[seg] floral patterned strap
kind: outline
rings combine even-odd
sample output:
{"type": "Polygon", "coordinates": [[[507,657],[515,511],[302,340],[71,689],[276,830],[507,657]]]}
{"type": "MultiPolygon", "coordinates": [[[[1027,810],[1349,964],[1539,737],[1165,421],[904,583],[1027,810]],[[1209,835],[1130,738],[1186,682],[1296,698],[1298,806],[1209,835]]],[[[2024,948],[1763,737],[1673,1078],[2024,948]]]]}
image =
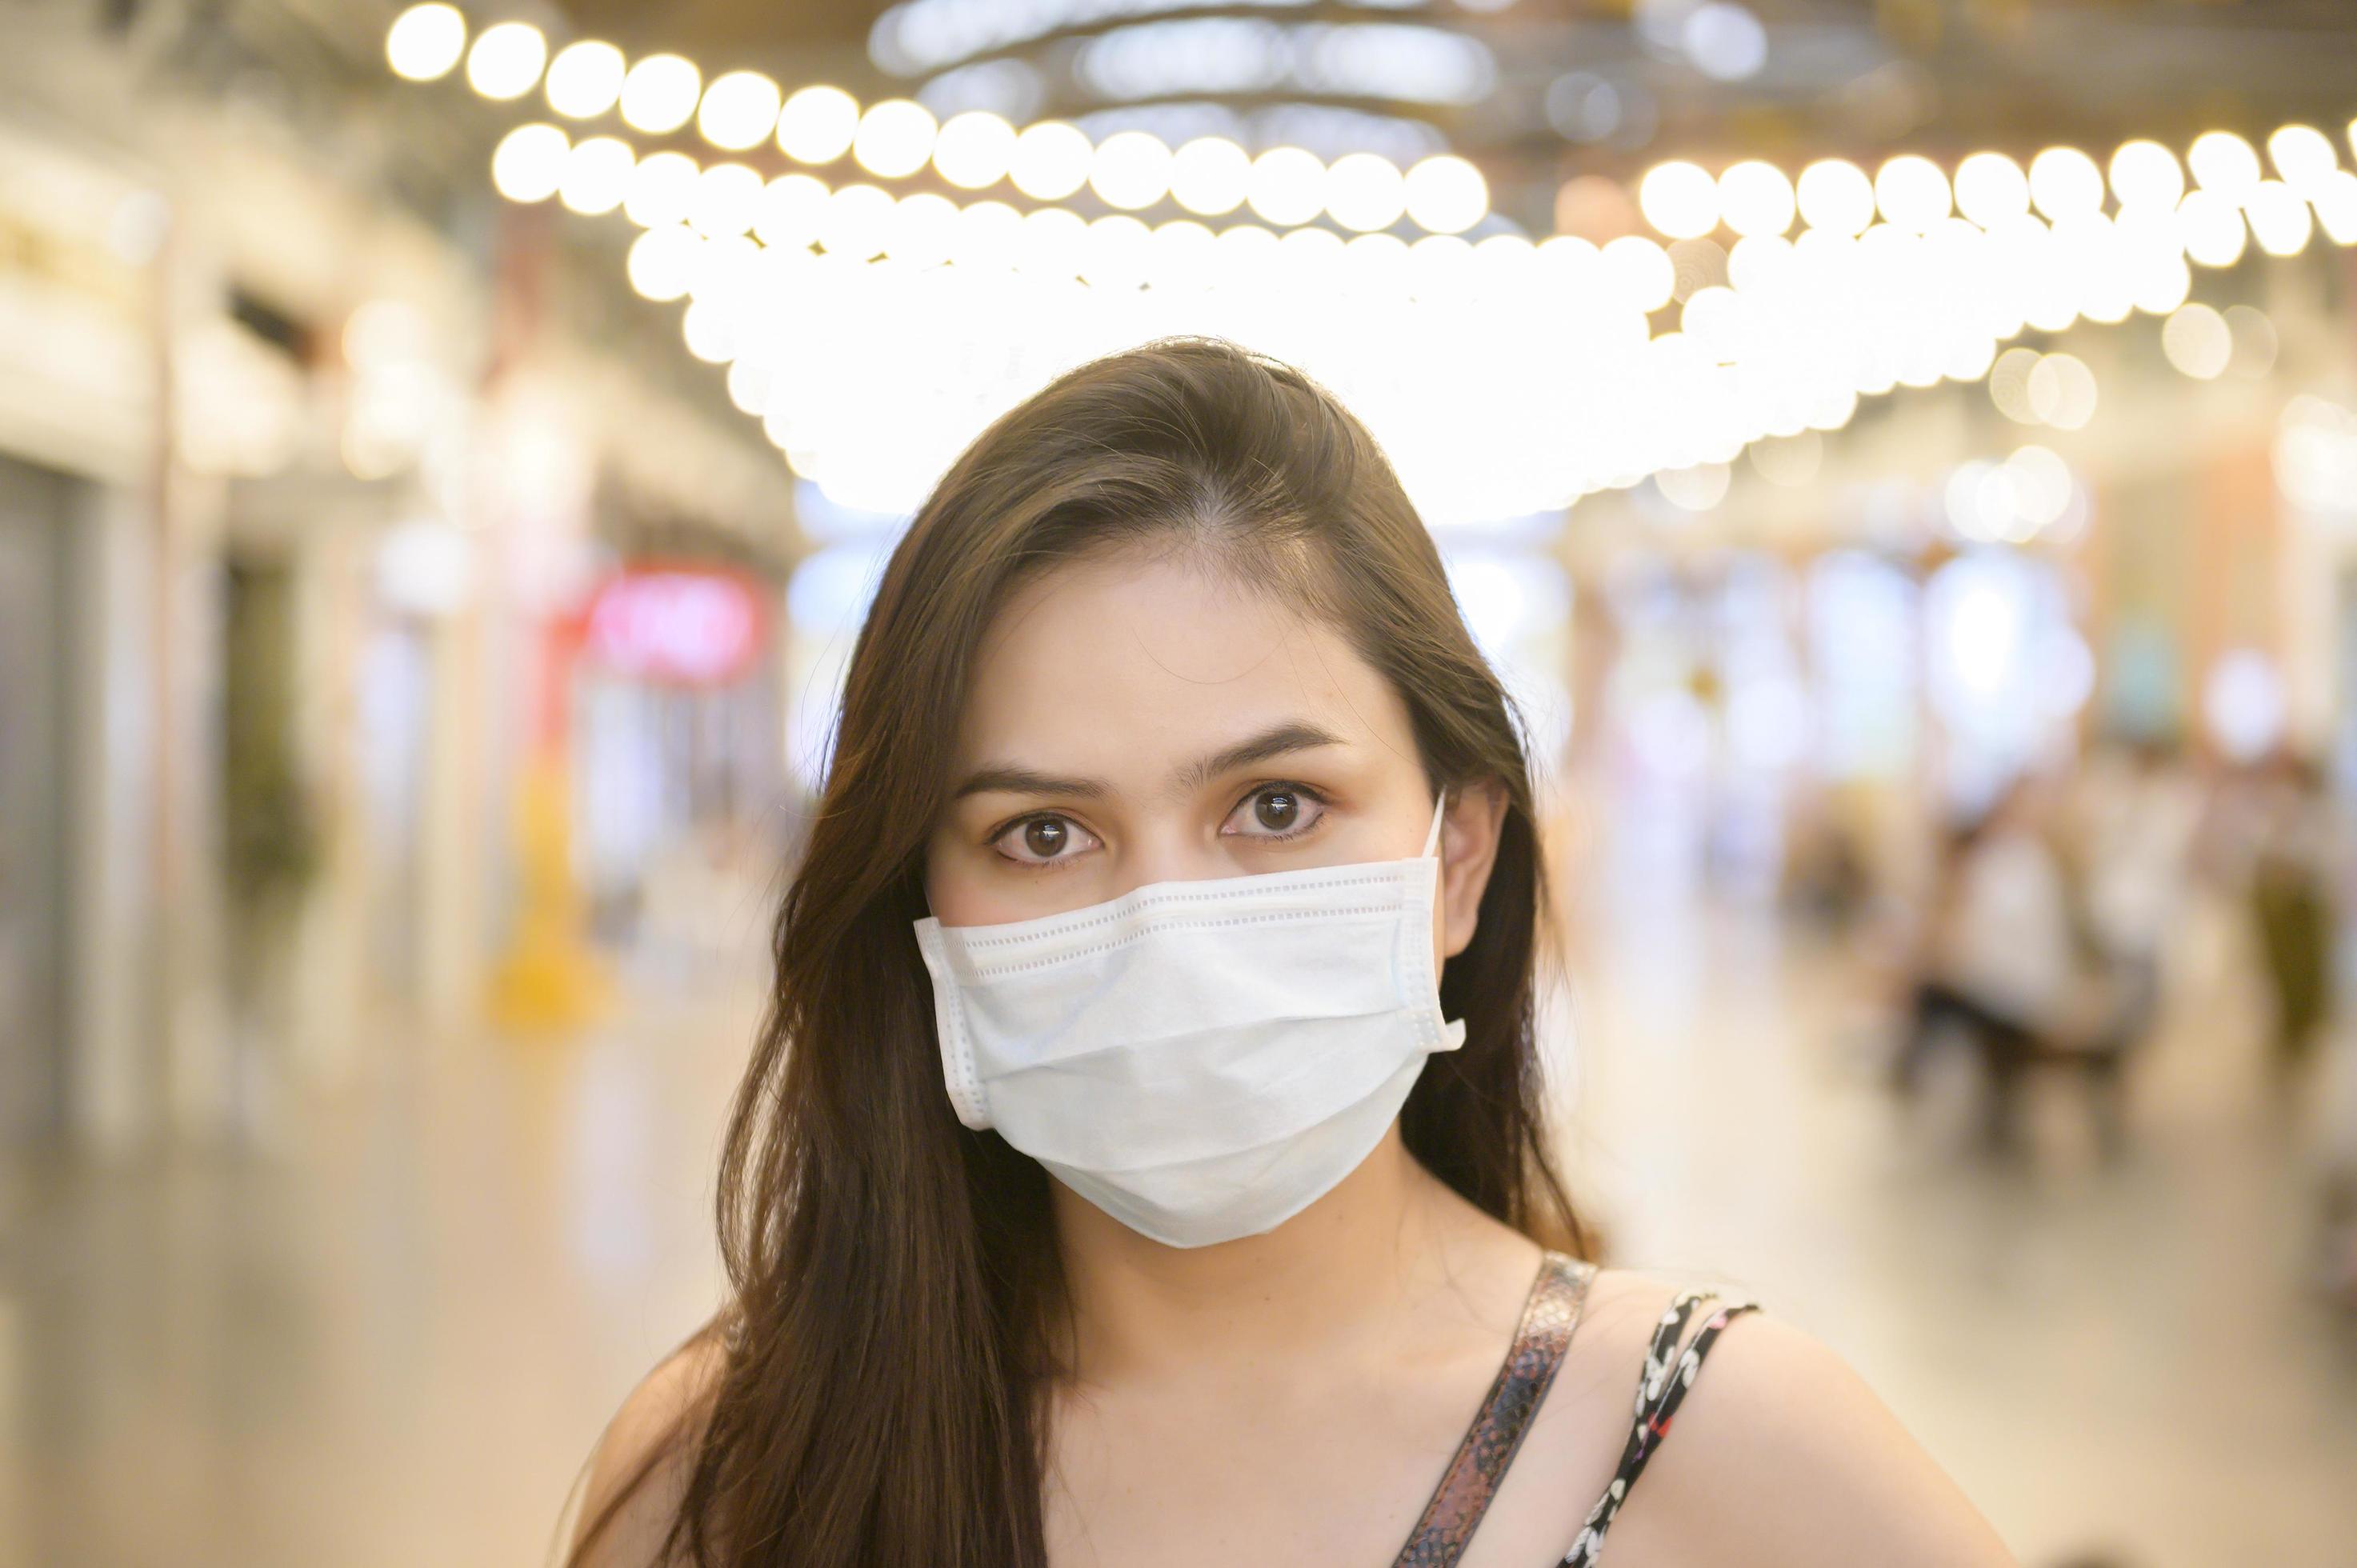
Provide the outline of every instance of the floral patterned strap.
{"type": "Polygon", "coordinates": [[[1680,1353],[1678,1344],[1697,1305],[1717,1299],[1714,1292],[1683,1291],[1665,1311],[1652,1337],[1634,1402],[1634,1423],[1610,1485],[1591,1509],[1573,1546],[1561,1561],[1561,1568],[1593,1568],[1609,1528],[1639,1475],[1669,1432],[1673,1417],[1720,1332],[1733,1317],[1759,1309],[1756,1302],[1728,1302],[1711,1314],[1692,1343],[1680,1353]]]}
{"type": "Polygon", "coordinates": [[[1453,1568],[1474,1532],[1560,1365],[1595,1272],[1593,1266],[1562,1253],[1547,1251],[1528,1296],[1513,1341],[1486,1399],[1394,1563],[1394,1568],[1453,1568]]]}

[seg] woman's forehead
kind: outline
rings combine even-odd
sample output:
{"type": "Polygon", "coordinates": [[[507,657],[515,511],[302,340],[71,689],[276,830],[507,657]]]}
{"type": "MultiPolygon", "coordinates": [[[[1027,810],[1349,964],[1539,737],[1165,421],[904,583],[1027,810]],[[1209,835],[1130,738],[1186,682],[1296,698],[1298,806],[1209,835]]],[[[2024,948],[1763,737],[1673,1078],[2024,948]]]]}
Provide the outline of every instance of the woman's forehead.
{"type": "Polygon", "coordinates": [[[1157,768],[1168,757],[1286,721],[1309,722],[1353,746],[1394,745],[1407,731],[1405,714],[1386,682],[1332,627],[1270,593],[1200,566],[1173,560],[1075,562],[1030,583],[1009,602],[983,641],[961,728],[962,761],[1022,753],[1027,763],[1058,767],[1125,762],[1123,771],[1157,768]]]}

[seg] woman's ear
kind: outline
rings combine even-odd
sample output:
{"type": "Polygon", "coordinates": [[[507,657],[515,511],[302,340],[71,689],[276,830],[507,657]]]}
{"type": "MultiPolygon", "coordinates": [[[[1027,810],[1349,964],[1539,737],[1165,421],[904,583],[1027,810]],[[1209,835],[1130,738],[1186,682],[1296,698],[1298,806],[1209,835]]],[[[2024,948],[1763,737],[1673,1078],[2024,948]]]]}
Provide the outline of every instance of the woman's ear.
{"type": "Polygon", "coordinates": [[[1436,909],[1436,926],[1441,961],[1463,951],[1475,934],[1479,908],[1495,861],[1510,797],[1502,780],[1489,777],[1462,786],[1446,807],[1439,846],[1441,864],[1436,909]]]}

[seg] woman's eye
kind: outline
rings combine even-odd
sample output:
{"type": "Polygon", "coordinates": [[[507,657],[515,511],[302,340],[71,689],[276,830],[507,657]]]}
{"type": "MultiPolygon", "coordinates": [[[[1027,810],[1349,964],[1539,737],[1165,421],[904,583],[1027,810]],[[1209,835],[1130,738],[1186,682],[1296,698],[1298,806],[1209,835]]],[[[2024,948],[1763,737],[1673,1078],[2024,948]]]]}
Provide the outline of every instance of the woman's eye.
{"type": "Polygon", "coordinates": [[[1278,785],[1257,789],[1240,804],[1232,820],[1239,824],[1236,835],[1266,839],[1287,839],[1310,830],[1323,818],[1325,804],[1313,793],[1298,786],[1278,785]]]}
{"type": "Polygon", "coordinates": [[[993,843],[1001,854],[1021,865],[1042,865],[1074,858],[1096,840],[1069,819],[1058,816],[1037,816],[1011,824],[993,843]]]}

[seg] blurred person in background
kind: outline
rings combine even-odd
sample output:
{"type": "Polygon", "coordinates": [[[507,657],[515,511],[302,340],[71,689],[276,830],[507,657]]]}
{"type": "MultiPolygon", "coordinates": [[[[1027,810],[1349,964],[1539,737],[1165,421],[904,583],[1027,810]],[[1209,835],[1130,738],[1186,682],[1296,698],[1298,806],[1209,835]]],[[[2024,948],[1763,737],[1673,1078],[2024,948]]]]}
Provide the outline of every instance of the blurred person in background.
{"type": "Polygon", "coordinates": [[[1876,888],[1871,867],[1847,801],[1837,793],[1829,792],[1799,804],[1791,831],[1785,892],[1793,913],[1830,938],[1845,937],[1856,930],[1872,908],[1876,888]]]}
{"type": "Polygon", "coordinates": [[[2041,779],[2026,776],[2009,784],[1982,813],[1953,832],[1945,848],[1919,941],[1911,1001],[1891,1075],[1902,1097],[1913,1097],[1926,1059],[1943,1036],[1959,1032],[1971,1043],[1984,1069],[1986,1093],[1983,1135],[1991,1148],[2008,1148],[2017,1140],[2020,1083],[2037,1058],[2061,1048],[2072,1031],[2072,1010],[2081,994],[2072,915],[2063,868],[2050,838],[2053,819],[2051,789],[2041,779]]]}
{"type": "Polygon", "coordinates": [[[576,1564],[780,1561],[847,1568],[1275,1561],[1533,1567],[1611,1565],[2010,1563],[1987,1524],[1839,1358],[1771,1317],[1594,1263],[1549,1156],[1533,1002],[1549,925],[1528,768],[1505,693],[1463,624],[1431,536],[1360,423],[1299,373],[1218,342],[1171,341],[1083,366],[1000,419],[951,468],[896,548],[851,659],[833,768],[778,922],[773,1005],[723,1153],[721,1215],[732,1298],[626,1402],[595,1454],[571,1557],[576,1564]]]}
{"type": "Polygon", "coordinates": [[[2155,1028],[2161,1004],[2169,935],[2185,908],[2195,842],[2205,814],[2204,787],[2175,743],[2157,737],[2106,740],[2093,750],[2071,793],[2072,844],[2077,849],[2077,905],[2095,967],[2086,1029],[2060,1031],[2056,1042],[2085,1073],[2100,1134],[2107,1149],[2117,1153],[2122,1141],[2126,1067],[2155,1028]]]}
{"type": "Polygon", "coordinates": [[[2175,743],[2150,737],[2098,745],[2082,772],[2072,796],[2073,843],[2078,847],[2086,923],[2093,948],[2114,982],[2117,1005],[2111,1027],[2123,1041],[2132,1041],[2149,1030],[2159,1004],[2166,942],[2173,922],[2182,912],[2193,846],[2204,811],[2203,787],[2175,743]]]}
{"type": "Polygon", "coordinates": [[[2322,771],[2313,761],[2287,748],[2275,754],[2260,770],[2255,795],[2249,893],[2260,951],[2274,1005],[2271,1061],[2278,1087],[2289,1088],[2311,1058],[2320,1028],[2330,1014],[2333,999],[2332,952],[2337,927],[2330,884],[2335,855],[2335,822],[2322,771]]]}
{"type": "Polygon", "coordinates": [[[2249,904],[2272,1006],[2268,1036],[2270,1079],[2280,1104],[2300,1115],[2318,1202],[2319,1282],[2330,1298],[2357,1310],[2357,1040],[2330,1027],[2337,989],[2334,975],[2339,932],[2332,885],[2341,855],[2337,816],[2324,771],[2314,760],[2287,747],[2274,752],[2246,776],[2243,799],[2249,904]]]}

